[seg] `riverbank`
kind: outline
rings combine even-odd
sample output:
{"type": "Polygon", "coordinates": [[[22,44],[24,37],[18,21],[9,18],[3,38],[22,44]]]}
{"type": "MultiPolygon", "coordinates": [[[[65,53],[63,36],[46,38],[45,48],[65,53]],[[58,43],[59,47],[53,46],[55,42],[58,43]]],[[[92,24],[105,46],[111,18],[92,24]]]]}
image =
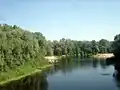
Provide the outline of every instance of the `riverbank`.
{"type": "Polygon", "coordinates": [[[25,65],[19,67],[14,69],[11,69],[6,72],[0,72],[0,85],[2,85],[10,82],[13,81],[19,80],[25,77],[39,72],[39,73],[43,71],[43,69],[48,68],[52,66],[53,66],[54,63],[59,61],[57,60],[59,59],[64,56],[45,56],[47,57],[43,57],[47,60],[43,60],[40,62],[36,62],[35,64],[31,64],[30,62],[25,64],[25,65]]]}
{"type": "Polygon", "coordinates": [[[12,70],[11,70],[8,72],[4,72],[0,73],[0,85],[3,85],[11,82],[12,81],[20,80],[21,79],[27,76],[37,73],[41,73],[43,70],[44,69],[51,67],[53,64],[45,64],[47,65],[38,66],[40,67],[37,66],[33,68],[31,65],[25,65],[22,67],[12,70]]]}
{"type": "MultiPolygon", "coordinates": [[[[65,57],[65,55],[61,56],[49,56],[43,57],[47,60],[43,60],[42,62],[37,62],[35,63],[37,64],[33,65],[29,63],[28,63],[23,66],[19,67],[15,69],[10,70],[7,72],[0,72],[0,85],[2,85],[10,82],[13,81],[21,79],[25,77],[36,73],[39,72],[39,73],[42,72],[43,69],[47,68],[52,66],[55,61],[58,62],[58,59],[62,58],[60,57],[65,57]]],[[[107,58],[115,56],[111,53],[107,54],[99,54],[92,56],[95,58],[102,58],[106,59],[107,58]]]]}
{"type": "Polygon", "coordinates": [[[102,54],[98,54],[93,56],[94,58],[98,58],[103,59],[109,58],[115,56],[111,53],[104,53],[102,54]]]}

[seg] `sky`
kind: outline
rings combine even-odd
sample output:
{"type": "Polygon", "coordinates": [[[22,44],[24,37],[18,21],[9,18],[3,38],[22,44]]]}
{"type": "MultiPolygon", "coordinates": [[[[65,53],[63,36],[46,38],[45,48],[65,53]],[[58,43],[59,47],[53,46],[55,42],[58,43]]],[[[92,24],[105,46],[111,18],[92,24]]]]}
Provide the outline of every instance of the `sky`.
{"type": "Polygon", "coordinates": [[[23,28],[24,29],[34,32],[40,32],[49,40],[58,40],[62,38],[69,38],[75,40],[98,40],[102,39],[113,40],[115,35],[120,33],[120,0],[0,0],[0,23],[6,23],[12,25],[17,25],[23,28]]]}

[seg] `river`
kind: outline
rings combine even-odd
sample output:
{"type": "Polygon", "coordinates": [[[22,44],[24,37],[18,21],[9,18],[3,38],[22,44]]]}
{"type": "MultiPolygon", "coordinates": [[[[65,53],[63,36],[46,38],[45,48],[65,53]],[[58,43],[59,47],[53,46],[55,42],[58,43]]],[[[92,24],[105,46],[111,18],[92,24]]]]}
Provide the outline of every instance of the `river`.
{"type": "Polygon", "coordinates": [[[43,73],[37,73],[34,75],[32,75],[18,81],[14,81],[2,86],[0,86],[0,90],[120,90],[120,84],[118,80],[113,77],[114,69],[113,65],[107,65],[105,61],[106,60],[98,60],[90,58],[79,59],[67,58],[68,59],[63,59],[57,64],[53,67],[49,69],[44,70],[43,73]]]}

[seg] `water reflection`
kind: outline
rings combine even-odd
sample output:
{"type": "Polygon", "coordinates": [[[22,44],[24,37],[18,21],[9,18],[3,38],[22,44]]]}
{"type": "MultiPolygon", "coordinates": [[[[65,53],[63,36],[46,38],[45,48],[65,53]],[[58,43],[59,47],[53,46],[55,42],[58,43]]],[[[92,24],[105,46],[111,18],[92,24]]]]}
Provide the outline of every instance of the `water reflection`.
{"type": "Polygon", "coordinates": [[[93,60],[93,68],[97,68],[98,62],[98,60],[94,59],[93,60]]]}
{"type": "Polygon", "coordinates": [[[0,85],[0,90],[47,90],[48,86],[48,85],[45,74],[40,74],[38,73],[33,76],[29,76],[25,78],[18,81],[15,81],[5,85],[1,86],[0,85]]]}
{"type": "Polygon", "coordinates": [[[111,57],[113,58],[107,58],[106,60],[106,64],[109,65],[113,65],[114,67],[114,74],[113,72],[114,81],[119,90],[120,90],[120,63],[119,58],[111,57]]]}
{"type": "Polygon", "coordinates": [[[101,59],[100,61],[100,64],[103,69],[106,69],[107,66],[105,60],[104,63],[101,59]]]}
{"type": "Polygon", "coordinates": [[[120,90],[120,73],[119,73],[115,75],[114,76],[115,72],[113,75],[114,79],[114,81],[119,90],[120,90]]]}
{"type": "MultiPolygon", "coordinates": [[[[18,81],[15,81],[5,85],[4,86],[0,86],[0,90],[53,90],[53,89],[49,89],[48,86],[52,83],[48,83],[48,81],[47,81],[47,77],[49,77],[49,76],[53,76],[53,78],[58,79],[58,78],[54,77],[54,76],[56,73],[62,73],[63,75],[66,75],[67,74],[67,79],[68,79],[68,81],[69,81],[69,78],[71,79],[71,78],[74,78],[72,81],[74,81],[75,82],[75,80],[80,83],[80,85],[83,85],[84,86],[83,83],[89,83],[88,86],[89,86],[89,85],[91,83],[91,84],[94,83],[94,84],[97,84],[96,81],[98,80],[99,83],[99,80],[104,80],[103,77],[105,78],[104,75],[108,75],[108,73],[96,74],[99,67],[101,71],[102,70],[102,72],[106,70],[109,71],[109,69],[106,68],[109,68],[108,66],[112,64],[110,64],[111,62],[110,63],[105,61],[105,60],[97,60],[97,59],[93,59],[93,58],[69,58],[69,57],[68,58],[62,58],[62,60],[60,60],[60,62],[54,65],[54,67],[52,67],[51,69],[48,69],[44,71],[41,75],[40,73],[37,73],[38,74],[32,75],[32,76],[29,76],[25,78],[18,81]],[[75,78],[76,76],[78,79],[82,80],[83,82],[81,83],[81,82],[79,82],[80,81],[75,78]],[[94,80],[90,79],[89,77],[92,77],[92,76],[95,77],[95,79],[93,78],[94,80]],[[84,82],[84,78],[85,78],[86,81],[87,81],[88,78],[88,82],[84,82]],[[74,76],[72,76],[72,73],[73,75],[77,75],[74,77],[74,76]],[[81,79],[81,77],[84,77],[84,78],[81,79]],[[74,74],[73,74],[73,71],[74,71],[74,74]],[[85,74],[83,75],[84,72],[85,74]],[[90,74],[89,76],[88,74],[90,74]],[[84,75],[86,76],[84,77],[84,75]],[[95,79],[97,80],[95,81],[95,79]],[[90,82],[89,80],[91,80],[90,82]],[[86,73],[87,73],[87,76],[86,73]],[[77,73],[75,74],[75,73],[77,73]],[[69,76],[71,76],[69,77],[69,76]],[[83,73],[82,72],[83,72],[83,73]],[[82,75],[83,75],[83,76],[82,75]],[[75,79],[75,80],[74,80],[75,79]]],[[[120,78],[118,78],[118,77],[114,78],[114,81],[117,87],[120,88],[120,78]]],[[[54,84],[60,86],[59,84],[65,83],[63,82],[62,83],[59,83],[59,84],[53,83],[54,84]]],[[[109,76],[109,79],[107,79],[109,83],[110,77],[112,77],[112,76],[109,76]]],[[[67,83],[67,85],[69,86],[69,83],[72,83],[72,82],[67,83]]],[[[77,84],[74,83],[75,85],[78,85],[79,88],[78,82],[77,84]]],[[[57,90],[60,90],[60,89],[57,89],[57,90]]],[[[64,77],[62,77],[64,79],[64,77]]],[[[99,84],[101,84],[100,82],[99,84]]],[[[54,90],[56,90],[55,88],[54,90]]],[[[68,90],[67,88],[66,90],[68,90]]],[[[96,87],[96,88],[98,88],[96,87]]],[[[111,68],[110,68],[111,69],[111,68]]],[[[61,75],[61,74],[60,74],[61,75]]],[[[109,74],[110,75],[110,74],[109,74]]],[[[66,78],[66,77],[65,77],[66,78]]],[[[82,86],[81,86],[82,87],[82,86]]]]}
{"type": "Polygon", "coordinates": [[[106,69],[108,65],[106,65],[106,61],[104,60],[95,59],[91,58],[77,58],[79,59],[73,58],[63,58],[59,63],[54,66],[51,72],[52,75],[52,71],[54,73],[58,73],[56,72],[61,71],[63,74],[70,73],[76,69],[78,68],[83,69],[96,68],[101,67],[102,69],[106,69]]]}
{"type": "Polygon", "coordinates": [[[114,77],[114,81],[118,89],[120,90],[120,75],[118,75],[114,77]]]}

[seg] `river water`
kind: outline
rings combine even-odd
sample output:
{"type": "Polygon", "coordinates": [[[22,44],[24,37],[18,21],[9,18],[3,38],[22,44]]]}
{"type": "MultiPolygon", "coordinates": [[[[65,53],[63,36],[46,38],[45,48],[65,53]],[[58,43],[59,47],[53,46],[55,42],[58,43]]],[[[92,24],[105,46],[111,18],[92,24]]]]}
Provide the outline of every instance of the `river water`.
{"type": "Polygon", "coordinates": [[[38,73],[37,73],[34,75],[32,75],[18,81],[14,81],[2,86],[0,86],[0,90],[120,90],[120,84],[118,80],[113,77],[114,69],[113,65],[106,65],[106,61],[101,59],[102,60],[98,60],[90,58],[79,59],[67,58],[68,59],[63,59],[57,64],[53,67],[49,69],[44,70],[42,74],[38,73]]]}

